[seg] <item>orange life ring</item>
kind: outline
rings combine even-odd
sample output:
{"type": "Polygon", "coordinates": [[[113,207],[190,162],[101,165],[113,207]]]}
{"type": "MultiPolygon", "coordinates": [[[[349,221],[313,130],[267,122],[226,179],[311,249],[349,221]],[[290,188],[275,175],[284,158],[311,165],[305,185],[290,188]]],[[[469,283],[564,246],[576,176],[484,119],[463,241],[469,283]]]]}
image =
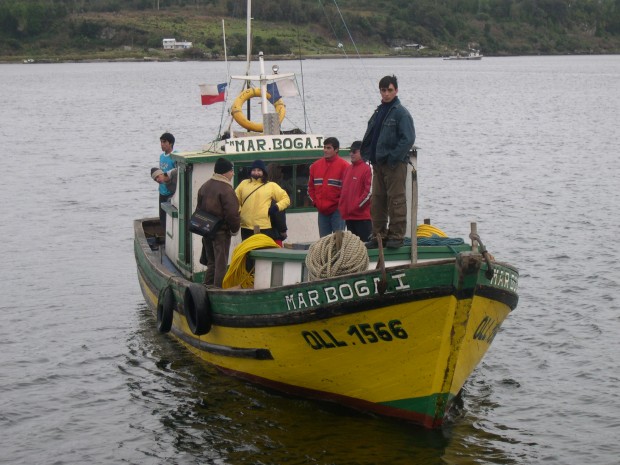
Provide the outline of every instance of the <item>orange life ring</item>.
{"type": "MultiPolygon", "coordinates": [[[[239,125],[250,131],[259,132],[264,132],[263,124],[249,120],[244,114],[242,110],[242,107],[244,103],[253,97],[261,97],[261,88],[248,88],[241,93],[234,101],[231,107],[231,115],[239,125]]],[[[275,111],[278,114],[280,123],[283,121],[286,113],[286,108],[281,97],[274,104],[275,111]]],[[[267,99],[272,96],[267,92],[267,99]]]]}

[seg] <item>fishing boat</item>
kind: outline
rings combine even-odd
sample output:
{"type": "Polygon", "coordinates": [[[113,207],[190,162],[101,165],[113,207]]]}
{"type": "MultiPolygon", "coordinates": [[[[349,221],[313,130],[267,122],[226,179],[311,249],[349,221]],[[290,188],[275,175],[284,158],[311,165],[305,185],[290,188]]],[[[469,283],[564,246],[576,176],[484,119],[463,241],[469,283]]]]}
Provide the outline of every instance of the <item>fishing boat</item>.
{"type": "Polygon", "coordinates": [[[459,392],[491,345],[505,319],[517,305],[518,271],[513,266],[495,260],[488,252],[472,222],[468,240],[448,237],[428,222],[417,225],[417,150],[411,150],[411,182],[407,189],[411,200],[408,222],[412,239],[399,248],[367,250],[359,239],[347,231],[319,239],[316,211],[308,200],[307,187],[310,164],[322,156],[323,136],[280,127],[285,106],[281,100],[269,105],[267,86],[292,75],[265,72],[263,58],[259,53],[260,74],[230,77],[257,86],[243,89],[233,103],[232,119],[242,127],[219,136],[202,150],[172,154],[178,166],[178,186],[171,201],[163,205],[167,215],[165,232],[158,218],[137,219],[134,223],[134,247],[139,285],[160,332],[169,335],[194,354],[225,373],[282,392],[340,404],[371,413],[407,420],[431,429],[443,425],[459,392]],[[279,165],[290,197],[288,238],[282,248],[260,233],[242,242],[234,237],[228,278],[240,270],[251,278],[223,288],[206,287],[203,283],[205,268],[200,262],[201,238],[189,231],[188,222],[196,206],[197,189],[214,173],[214,163],[220,156],[234,163],[234,186],[246,176],[255,158],[279,165]],[[261,99],[262,123],[233,111],[241,102],[256,97],[261,99]]]}
{"type": "Polygon", "coordinates": [[[481,60],[483,56],[478,50],[473,50],[466,54],[462,54],[458,53],[455,55],[444,57],[444,60],[481,60]]]}

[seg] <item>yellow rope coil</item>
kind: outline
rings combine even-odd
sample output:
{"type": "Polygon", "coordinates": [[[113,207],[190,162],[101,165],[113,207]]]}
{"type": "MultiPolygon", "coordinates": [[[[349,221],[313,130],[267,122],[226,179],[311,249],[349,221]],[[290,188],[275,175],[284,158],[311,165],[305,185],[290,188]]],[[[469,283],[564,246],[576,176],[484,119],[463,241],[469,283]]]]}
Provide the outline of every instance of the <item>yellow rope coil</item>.
{"type": "Polygon", "coordinates": [[[222,288],[225,289],[237,286],[245,289],[254,287],[254,268],[249,273],[246,269],[246,258],[248,253],[255,249],[274,248],[280,247],[271,238],[264,234],[254,234],[235,247],[229,268],[223,280],[222,288]]]}
{"type": "Polygon", "coordinates": [[[315,280],[359,272],[368,270],[369,263],[369,259],[366,247],[359,237],[348,231],[339,231],[335,233],[324,237],[310,246],[305,262],[309,273],[309,280],[315,280]]]}
{"type": "Polygon", "coordinates": [[[416,237],[448,237],[443,231],[436,227],[428,224],[422,224],[417,226],[416,237]]]}

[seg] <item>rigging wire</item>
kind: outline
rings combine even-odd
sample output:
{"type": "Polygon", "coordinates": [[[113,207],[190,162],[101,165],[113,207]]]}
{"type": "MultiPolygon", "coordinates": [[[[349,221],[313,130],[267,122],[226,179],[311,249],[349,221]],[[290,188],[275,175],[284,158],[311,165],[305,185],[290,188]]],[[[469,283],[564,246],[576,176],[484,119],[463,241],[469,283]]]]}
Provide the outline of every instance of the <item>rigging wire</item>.
{"type": "MultiPolygon", "coordinates": [[[[370,77],[368,72],[360,55],[354,40],[346,23],[339,7],[335,0],[333,0],[342,22],[356,51],[363,68],[365,76],[365,80],[361,78],[358,73],[355,73],[360,81],[362,86],[365,90],[365,91],[370,102],[371,96],[375,97],[375,85],[370,77]],[[370,89],[368,86],[371,82],[370,89]]],[[[324,13],[328,23],[338,43],[338,47],[342,52],[348,61],[349,57],[345,49],[343,42],[339,37],[334,26],[331,21],[322,0],[318,0],[321,7],[324,13]]],[[[353,69],[354,67],[351,62],[349,63],[353,69]]]]}
{"type": "MultiPolygon", "coordinates": [[[[232,81],[230,77],[230,63],[227,58],[227,48],[225,28],[225,23],[223,18],[222,23],[223,45],[224,53],[226,68],[227,77],[226,82],[227,84],[225,92],[225,101],[222,107],[220,121],[220,126],[218,130],[218,138],[222,136],[222,126],[224,121],[224,117],[226,109],[226,105],[228,100],[230,86],[232,81]]],[[[230,127],[232,122],[232,118],[230,123],[227,131],[230,131],[230,127]]]]}
{"type": "MultiPolygon", "coordinates": [[[[374,84],[371,79],[360,54],[356,44],[348,27],[343,16],[338,4],[337,4],[336,0],[333,0],[334,4],[335,5],[339,15],[351,42],[353,46],[364,71],[365,76],[371,84],[371,88],[374,95],[374,84]]],[[[365,82],[367,81],[362,81],[365,82]]]]}
{"type": "Polygon", "coordinates": [[[312,129],[310,126],[310,123],[308,119],[307,114],[305,95],[305,88],[303,68],[303,64],[301,48],[301,43],[300,38],[299,29],[297,29],[297,33],[299,53],[299,58],[301,81],[301,95],[302,105],[304,117],[304,132],[307,133],[308,131],[308,127],[310,127],[310,132],[312,133],[312,129]]]}

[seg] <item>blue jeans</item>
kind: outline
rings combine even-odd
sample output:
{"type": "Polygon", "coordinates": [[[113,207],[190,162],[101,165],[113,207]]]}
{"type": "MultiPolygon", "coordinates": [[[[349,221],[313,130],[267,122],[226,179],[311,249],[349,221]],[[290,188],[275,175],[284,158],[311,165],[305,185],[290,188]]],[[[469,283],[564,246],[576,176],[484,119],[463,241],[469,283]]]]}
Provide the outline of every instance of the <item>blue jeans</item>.
{"type": "Polygon", "coordinates": [[[325,215],[319,212],[318,215],[318,224],[320,237],[326,236],[336,231],[343,230],[345,229],[345,222],[342,218],[338,210],[329,215],[325,215]]]}

